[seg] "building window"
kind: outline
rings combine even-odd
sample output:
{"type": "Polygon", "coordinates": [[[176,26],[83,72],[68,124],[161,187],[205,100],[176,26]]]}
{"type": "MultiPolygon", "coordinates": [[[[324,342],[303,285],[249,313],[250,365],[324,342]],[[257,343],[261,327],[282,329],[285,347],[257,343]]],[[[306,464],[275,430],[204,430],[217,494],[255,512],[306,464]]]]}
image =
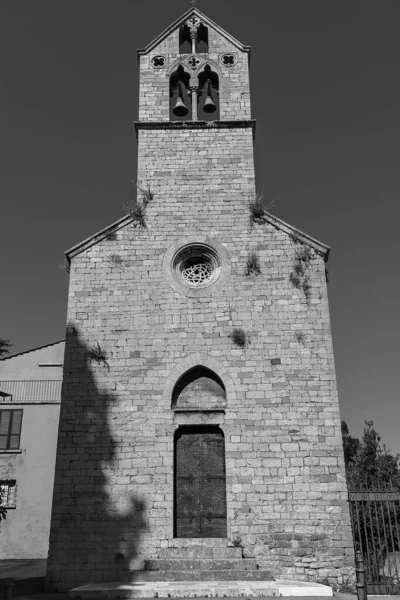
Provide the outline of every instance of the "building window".
{"type": "Polygon", "coordinates": [[[16,508],[16,480],[0,480],[0,507],[5,508],[16,508]]]}
{"type": "Polygon", "coordinates": [[[184,285],[192,287],[203,287],[212,284],[219,276],[221,270],[219,258],[217,252],[209,246],[201,244],[190,244],[180,249],[173,259],[173,269],[177,277],[184,285]]]}
{"type": "Polygon", "coordinates": [[[18,450],[20,446],[20,441],[23,409],[17,410],[0,410],[0,452],[3,450],[18,450]]]}

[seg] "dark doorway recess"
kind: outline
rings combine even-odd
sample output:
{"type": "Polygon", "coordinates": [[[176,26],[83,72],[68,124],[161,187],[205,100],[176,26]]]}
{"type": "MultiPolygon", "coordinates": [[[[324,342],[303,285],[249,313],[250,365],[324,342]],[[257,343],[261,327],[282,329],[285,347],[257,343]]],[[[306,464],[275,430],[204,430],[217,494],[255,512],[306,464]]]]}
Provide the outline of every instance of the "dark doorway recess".
{"type": "Polygon", "coordinates": [[[174,537],[183,538],[227,538],[226,486],[225,461],[225,444],[223,432],[217,426],[199,427],[181,427],[175,435],[174,494],[174,537]]]}

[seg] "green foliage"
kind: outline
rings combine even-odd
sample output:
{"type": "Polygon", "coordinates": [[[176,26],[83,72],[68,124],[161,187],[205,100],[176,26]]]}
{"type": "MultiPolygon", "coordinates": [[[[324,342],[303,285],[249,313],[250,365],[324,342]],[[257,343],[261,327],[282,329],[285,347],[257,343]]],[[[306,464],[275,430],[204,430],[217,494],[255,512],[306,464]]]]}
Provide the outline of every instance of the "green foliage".
{"type": "Polygon", "coordinates": [[[305,343],[305,334],[302,332],[298,331],[297,330],[295,334],[297,342],[303,344],[305,343]]]}
{"type": "Polygon", "coordinates": [[[70,274],[70,264],[66,258],[64,258],[63,263],[58,265],[58,268],[62,269],[69,274],[70,274]]]}
{"type": "Polygon", "coordinates": [[[293,233],[289,235],[294,243],[300,245],[300,247],[296,248],[295,257],[292,271],[290,273],[289,277],[290,281],[295,288],[302,290],[308,305],[311,297],[311,285],[309,276],[307,272],[314,257],[313,251],[301,241],[297,234],[293,233]]]}
{"type": "Polygon", "coordinates": [[[11,348],[13,344],[7,339],[1,339],[0,337],[0,358],[6,354],[9,354],[10,352],[9,348],[11,348]]]}
{"type": "Polygon", "coordinates": [[[265,214],[265,210],[263,204],[263,196],[261,193],[257,193],[254,197],[249,203],[250,216],[250,220],[251,224],[254,222],[261,222],[265,214]]]}
{"type": "Polygon", "coordinates": [[[266,207],[265,205],[264,196],[262,191],[260,191],[255,193],[254,197],[248,204],[250,215],[250,226],[252,226],[254,222],[259,223],[264,222],[264,218],[265,214],[268,210],[274,206],[275,202],[273,199],[266,207]]]}
{"type": "Polygon", "coordinates": [[[325,275],[326,283],[329,283],[331,278],[331,274],[328,268],[329,267],[325,267],[325,275]]]}
{"type": "Polygon", "coordinates": [[[234,328],[232,334],[232,340],[235,345],[239,347],[244,347],[246,344],[246,334],[244,330],[240,328],[234,328]]]}
{"type": "Polygon", "coordinates": [[[355,549],[361,551],[366,562],[368,581],[379,583],[384,594],[399,593],[399,585],[392,562],[394,558],[392,553],[398,553],[400,549],[400,503],[395,492],[400,490],[400,479],[399,456],[392,453],[381,441],[381,437],[373,426],[373,421],[365,421],[366,426],[361,441],[351,436],[346,423],[342,420],[342,436],[348,487],[350,492],[364,492],[350,495],[350,513],[355,549]]]}
{"type": "Polygon", "coordinates": [[[111,254],[109,258],[111,262],[113,262],[115,264],[121,264],[123,262],[121,257],[117,254],[111,254]]]}
{"type": "Polygon", "coordinates": [[[400,455],[392,453],[381,440],[381,437],[373,426],[373,421],[365,421],[366,427],[364,430],[362,439],[360,440],[351,436],[346,423],[342,420],[342,435],[346,472],[347,477],[350,487],[365,485],[370,481],[378,482],[382,486],[390,484],[400,489],[400,470],[399,461],[400,455]]]}
{"type": "Polygon", "coordinates": [[[115,241],[117,239],[117,235],[115,231],[111,231],[106,235],[105,239],[108,241],[115,241]]]}
{"type": "Polygon", "coordinates": [[[88,349],[87,354],[87,360],[90,362],[95,362],[100,365],[103,364],[109,368],[106,351],[101,348],[99,342],[96,342],[96,345],[88,349]]]}
{"type": "Polygon", "coordinates": [[[144,187],[137,183],[135,184],[136,190],[135,197],[126,201],[123,206],[124,210],[130,215],[133,220],[135,226],[143,228],[147,227],[146,222],[146,211],[148,203],[153,200],[154,196],[149,183],[144,187]],[[138,192],[140,193],[140,197],[138,199],[138,192]]]}
{"type": "Polygon", "coordinates": [[[249,254],[247,258],[245,275],[248,276],[257,275],[261,274],[261,271],[259,259],[257,252],[253,249],[249,254]]]}

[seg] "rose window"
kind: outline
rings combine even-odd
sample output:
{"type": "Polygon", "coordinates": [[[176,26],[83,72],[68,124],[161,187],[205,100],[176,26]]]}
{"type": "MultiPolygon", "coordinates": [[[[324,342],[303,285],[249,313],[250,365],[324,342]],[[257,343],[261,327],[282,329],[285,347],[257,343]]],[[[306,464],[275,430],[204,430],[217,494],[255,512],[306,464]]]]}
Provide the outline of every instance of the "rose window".
{"type": "Polygon", "coordinates": [[[210,262],[206,261],[199,263],[196,259],[194,264],[189,265],[182,270],[182,277],[190,284],[197,284],[205,282],[210,280],[212,276],[212,266],[210,262]]]}
{"type": "Polygon", "coordinates": [[[172,264],[175,275],[184,285],[192,287],[205,287],[215,281],[218,277],[220,273],[220,263],[218,255],[214,249],[208,246],[201,244],[193,244],[182,248],[176,253],[172,264]]]}

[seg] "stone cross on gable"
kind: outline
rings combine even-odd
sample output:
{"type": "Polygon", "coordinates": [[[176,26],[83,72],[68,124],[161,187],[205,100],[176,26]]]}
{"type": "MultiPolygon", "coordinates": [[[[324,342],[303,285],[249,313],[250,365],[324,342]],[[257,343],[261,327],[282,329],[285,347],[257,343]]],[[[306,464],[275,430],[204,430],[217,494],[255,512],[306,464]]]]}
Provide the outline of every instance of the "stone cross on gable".
{"type": "Polygon", "coordinates": [[[195,8],[195,4],[197,0],[191,0],[192,9],[193,8],[195,8]]]}

